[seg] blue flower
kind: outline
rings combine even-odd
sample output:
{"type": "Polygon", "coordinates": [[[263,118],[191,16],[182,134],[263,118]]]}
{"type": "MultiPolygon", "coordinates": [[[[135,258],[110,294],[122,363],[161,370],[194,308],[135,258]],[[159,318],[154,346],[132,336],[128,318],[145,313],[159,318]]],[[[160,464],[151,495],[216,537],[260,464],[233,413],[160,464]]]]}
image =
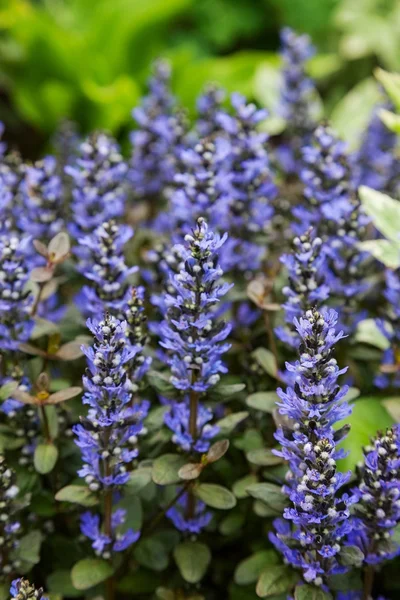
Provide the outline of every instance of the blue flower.
{"type": "Polygon", "coordinates": [[[128,267],[125,262],[124,255],[124,247],[126,243],[133,235],[132,229],[126,225],[118,225],[111,219],[99,225],[92,233],[79,238],[79,245],[75,252],[81,260],[78,266],[79,271],[90,281],[92,285],[85,285],[75,300],[85,316],[90,317],[98,315],[108,311],[113,315],[123,319],[131,297],[131,287],[129,281],[131,274],[137,271],[137,267],[128,267]]]}
{"type": "MultiPolygon", "coordinates": [[[[94,346],[83,348],[87,361],[87,370],[83,380],[85,391],[83,402],[89,406],[87,417],[81,418],[81,423],[72,428],[76,436],[76,443],[82,452],[83,466],[78,473],[84,479],[92,492],[109,493],[121,488],[129,481],[129,467],[138,455],[138,436],[143,428],[142,423],[149,409],[149,403],[145,401],[140,402],[134,397],[138,387],[137,381],[130,379],[132,362],[143,347],[130,344],[127,323],[107,314],[103,320],[88,320],[87,325],[95,337],[94,346]]],[[[122,513],[113,511],[112,534],[105,535],[100,529],[100,519],[89,514],[83,515],[82,530],[93,542],[94,549],[104,556],[112,550],[119,551],[125,546],[127,540],[132,540],[134,536],[130,533],[125,536],[117,533],[117,528],[123,523],[122,513]]]]}
{"type": "Polygon", "coordinates": [[[381,332],[387,339],[389,343],[389,347],[384,351],[382,359],[381,372],[374,380],[375,385],[382,389],[390,387],[400,388],[400,374],[398,349],[400,342],[400,271],[385,269],[385,288],[383,294],[387,302],[384,308],[384,317],[377,320],[377,324],[381,332]]]}
{"type": "Polygon", "coordinates": [[[195,508],[193,516],[188,517],[187,512],[189,497],[187,493],[183,493],[176,504],[167,511],[166,515],[173,523],[178,530],[185,533],[198,534],[209,524],[212,518],[212,513],[206,510],[206,505],[202,502],[198,500],[195,500],[195,508]]]}
{"type": "Polygon", "coordinates": [[[293,425],[290,429],[280,427],[275,436],[283,448],[275,452],[289,463],[287,482],[283,489],[290,501],[290,506],[284,510],[283,518],[293,525],[279,519],[275,523],[276,533],[270,534],[270,539],[289,563],[302,570],[304,581],[323,586],[330,575],[347,571],[340,564],[338,556],[352,527],[349,508],[355,499],[341,492],[340,488],[349,481],[351,473],[344,474],[337,472],[336,461],[344,456],[343,451],[337,448],[338,441],[344,437],[349,429],[345,426],[337,430],[334,424],[350,415],[350,408],[343,399],[347,391],[347,386],[340,388],[337,378],[347,370],[339,368],[333,355],[333,347],[343,337],[343,332],[336,332],[338,316],[334,310],[319,311],[312,308],[302,318],[293,320],[301,340],[299,359],[295,364],[287,363],[286,368],[295,376],[295,383],[285,391],[278,389],[279,401],[279,413],[290,418],[293,425]]]}
{"type": "Polygon", "coordinates": [[[16,351],[20,343],[28,340],[35,325],[31,316],[33,297],[26,287],[29,277],[29,270],[28,261],[30,254],[30,237],[19,238],[14,234],[2,234],[0,238],[0,343],[3,350],[16,351]]]}
{"type": "Polygon", "coordinates": [[[36,589],[34,585],[30,584],[28,580],[22,578],[18,578],[13,580],[10,587],[10,595],[12,600],[47,600],[43,595],[43,588],[36,589]]]}
{"type": "Polygon", "coordinates": [[[15,514],[19,508],[15,498],[19,491],[16,485],[16,477],[14,471],[9,468],[5,461],[4,456],[0,455],[0,537],[2,541],[0,547],[0,581],[4,581],[11,575],[16,573],[21,565],[19,559],[15,558],[15,551],[18,547],[22,528],[20,523],[17,519],[15,514]]]}
{"type": "Polygon", "coordinates": [[[383,433],[379,432],[368,447],[364,448],[364,461],[359,470],[360,483],[355,492],[357,503],[355,512],[356,526],[350,537],[350,542],[359,546],[364,554],[366,564],[377,564],[397,556],[400,552],[400,547],[392,538],[395,528],[400,522],[400,444],[399,427],[397,425],[383,433]]]}
{"type": "Polygon", "coordinates": [[[120,153],[118,145],[113,139],[102,133],[97,133],[90,136],[80,145],[75,164],[65,166],[65,171],[72,179],[73,184],[72,193],[71,211],[73,220],[69,225],[70,234],[77,239],[88,233],[92,232],[105,221],[120,217],[124,214],[127,191],[126,186],[126,179],[127,167],[120,153]]]}
{"type": "Polygon", "coordinates": [[[185,134],[185,129],[182,117],[176,110],[176,102],[169,89],[171,72],[169,64],[165,61],[159,60],[154,63],[152,76],[149,81],[149,94],[143,100],[142,105],[134,109],[132,114],[137,124],[138,128],[131,133],[132,152],[129,171],[129,178],[132,184],[135,197],[142,200],[157,198],[165,193],[165,188],[172,184],[177,157],[185,134]]]}

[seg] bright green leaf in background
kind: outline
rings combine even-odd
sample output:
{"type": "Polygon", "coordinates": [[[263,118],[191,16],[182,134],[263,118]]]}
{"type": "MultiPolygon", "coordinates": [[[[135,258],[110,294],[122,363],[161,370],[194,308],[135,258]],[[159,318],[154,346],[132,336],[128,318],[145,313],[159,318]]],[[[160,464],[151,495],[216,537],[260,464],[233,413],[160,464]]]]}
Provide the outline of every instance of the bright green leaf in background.
{"type": "Polygon", "coordinates": [[[353,405],[350,417],[346,418],[346,423],[349,423],[351,427],[350,432],[341,444],[344,449],[350,453],[347,457],[339,461],[341,471],[353,470],[357,463],[362,459],[363,455],[362,448],[369,444],[371,437],[375,436],[378,430],[384,430],[388,427],[392,426],[394,421],[390,416],[379,398],[371,397],[357,399],[353,405]]]}

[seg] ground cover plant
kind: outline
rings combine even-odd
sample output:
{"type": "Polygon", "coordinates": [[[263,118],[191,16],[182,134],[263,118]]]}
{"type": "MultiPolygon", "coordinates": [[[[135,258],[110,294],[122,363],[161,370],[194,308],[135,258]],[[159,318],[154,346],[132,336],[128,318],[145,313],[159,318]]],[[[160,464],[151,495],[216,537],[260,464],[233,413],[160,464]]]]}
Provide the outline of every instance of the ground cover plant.
{"type": "Polygon", "coordinates": [[[4,142],[0,149],[0,369],[0,598],[124,598],[173,600],[230,599],[360,600],[396,598],[399,593],[398,558],[400,551],[399,313],[400,287],[400,156],[398,152],[400,77],[376,70],[376,94],[381,98],[355,147],[349,150],[328,122],[320,120],[314,84],[306,65],[315,52],[309,38],[286,27],[281,33],[282,68],[279,101],[270,114],[238,93],[228,94],[214,81],[199,95],[194,119],[171,92],[171,67],[163,58],[153,64],[146,95],[133,110],[129,151],[123,152],[109,133],[98,130],[84,137],[68,122],[57,132],[53,152],[30,164],[4,142]]]}

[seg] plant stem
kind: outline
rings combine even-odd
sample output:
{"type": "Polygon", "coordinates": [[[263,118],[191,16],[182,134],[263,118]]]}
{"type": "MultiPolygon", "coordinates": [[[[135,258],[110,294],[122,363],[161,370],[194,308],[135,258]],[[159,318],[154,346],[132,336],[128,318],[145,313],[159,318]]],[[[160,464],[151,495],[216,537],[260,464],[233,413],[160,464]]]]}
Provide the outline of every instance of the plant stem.
{"type": "Polygon", "coordinates": [[[267,310],[263,312],[265,326],[269,342],[270,349],[274,357],[275,363],[276,372],[278,371],[279,363],[278,359],[278,355],[274,332],[273,329],[270,314],[267,310]]]}
{"type": "MultiPolygon", "coordinates": [[[[194,444],[197,439],[198,431],[197,433],[198,404],[199,394],[192,389],[190,393],[189,404],[190,411],[189,418],[189,432],[192,438],[194,444]]],[[[188,496],[187,500],[186,513],[187,519],[191,519],[194,517],[196,508],[196,500],[193,494],[192,489],[192,483],[188,488],[188,496]]],[[[194,383],[195,377],[192,378],[192,383],[194,383]]]]}
{"type": "Polygon", "coordinates": [[[47,443],[52,443],[52,438],[50,432],[50,428],[48,419],[45,407],[44,405],[40,405],[40,412],[42,417],[43,425],[43,434],[45,438],[47,443]]]}
{"type": "Polygon", "coordinates": [[[365,569],[364,574],[364,578],[363,597],[362,595],[363,600],[370,600],[372,596],[372,592],[374,580],[375,571],[373,565],[368,565],[365,569]]]}
{"type": "Polygon", "coordinates": [[[41,298],[42,293],[43,291],[44,285],[43,283],[39,283],[39,288],[38,293],[35,299],[33,306],[32,305],[31,317],[34,317],[36,314],[41,298]]]}
{"type": "MultiPolygon", "coordinates": [[[[111,541],[112,537],[112,517],[113,495],[112,488],[108,488],[105,492],[104,497],[104,533],[111,541]]],[[[106,584],[107,600],[114,600],[115,594],[115,582],[114,575],[112,575],[107,579],[106,584]]],[[[109,459],[107,458],[105,462],[105,475],[107,478],[110,474],[110,468],[109,459]]]]}

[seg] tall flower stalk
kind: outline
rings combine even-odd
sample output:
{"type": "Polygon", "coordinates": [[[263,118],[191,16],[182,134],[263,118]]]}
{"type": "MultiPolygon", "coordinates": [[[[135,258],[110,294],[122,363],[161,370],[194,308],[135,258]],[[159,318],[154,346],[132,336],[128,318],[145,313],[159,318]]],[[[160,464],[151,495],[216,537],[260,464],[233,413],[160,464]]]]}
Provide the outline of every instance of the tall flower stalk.
{"type": "Polygon", "coordinates": [[[91,491],[99,495],[103,502],[103,515],[87,512],[82,515],[81,524],[82,533],[92,541],[92,545],[97,554],[110,559],[114,553],[123,551],[138,539],[139,533],[129,529],[122,533],[121,528],[125,520],[126,510],[114,509],[114,495],[116,491],[122,491],[129,479],[129,471],[133,462],[138,457],[137,436],[142,431],[142,422],[147,413],[149,405],[146,401],[134,402],[134,395],[138,389],[137,382],[128,375],[129,366],[141,350],[140,346],[132,346],[128,341],[127,323],[108,314],[101,320],[88,320],[88,326],[94,337],[93,347],[84,348],[88,368],[83,379],[85,394],[82,401],[90,407],[88,413],[74,429],[77,444],[81,450],[84,465],[79,472],[80,477],[84,478],[91,491]]]}
{"type": "Polygon", "coordinates": [[[17,572],[21,565],[20,560],[15,556],[15,552],[19,544],[19,539],[21,532],[21,524],[15,514],[18,510],[15,498],[19,491],[16,485],[16,478],[15,474],[8,466],[3,455],[0,455],[0,569],[0,581],[5,581],[11,576],[17,572]]]}
{"type": "MultiPolygon", "coordinates": [[[[185,244],[175,248],[181,259],[179,273],[171,272],[168,283],[169,293],[165,296],[166,314],[160,327],[161,345],[166,351],[165,359],[171,370],[171,383],[181,394],[182,400],[172,404],[165,417],[165,422],[174,434],[173,441],[189,454],[194,454],[207,451],[210,445],[210,441],[218,432],[218,428],[210,424],[213,417],[212,410],[201,403],[202,396],[218,383],[221,373],[226,373],[227,369],[221,358],[231,345],[225,341],[231,330],[230,324],[216,318],[215,307],[231,286],[220,281],[223,272],[219,264],[219,253],[228,236],[221,236],[210,231],[204,219],[198,218],[196,229],[185,237],[185,244]]],[[[181,531],[199,532],[209,518],[204,517],[204,507],[199,505],[190,490],[185,505],[187,511],[183,514],[182,503],[170,509],[167,514],[181,531]]]]}
{"type": "Polygon", "coordinates": [[[122,157],[117,143],[104,133],[94,133],[80,144],[75,163],[66,166],[65,171],[72,178],[73,184],[72,191],[71,212],[72,220],[69,226],[69,230],[72,236],[77,239],[93,231],[105,221],[121,217],[125,211],[125,203],[127,194],[126,185],[127,166],[122,157]]]}
{"type": "Polygon", "coordinates": [[[27,579],[21,578],[13,580],[10,588],[10,592],[11,600],[40,600],[45,597],[43,597],[43,589],[41,588],[36,589],[27,579]]]}
{"type": "Polygon", "coordinates": [[[312,308],[300,319],[295,318],[294,323],[302,341],[299,350],[299,359],[295,364],[287,363],[287,370],[295,376],[295,384],[284,391],[278,388],[279,412],[292,420],[293,428],[280,427],[275,436],[283,448],[275,453],[287,460],[289,467],[288,478],[283,490],[290,500],[290,506],[284,510],[283,518],[275,521],[276,533],[270,534],[270,539],[288,563],[301,570],[304,580],[318,586],[325,586],[330,575],[345,572],[346,568],[340,565],[340,553],[352,526],[349,509],[353,499],[341,491],[342,486],[349,481],[351,473],[344,474],[337,471],[336,461],[345,455],[336,445],[345,436],[348,430],[347,426],[337,429],[335,425],[350,414],[350,408],[343,398],[348,390],[347,386],[339,387],[337,378],[347,370],[339,368],[333,354],[333,347],[344,336],[342,331],[336,332],[338,316],[334,310],[320,311],[312,308]]]}

